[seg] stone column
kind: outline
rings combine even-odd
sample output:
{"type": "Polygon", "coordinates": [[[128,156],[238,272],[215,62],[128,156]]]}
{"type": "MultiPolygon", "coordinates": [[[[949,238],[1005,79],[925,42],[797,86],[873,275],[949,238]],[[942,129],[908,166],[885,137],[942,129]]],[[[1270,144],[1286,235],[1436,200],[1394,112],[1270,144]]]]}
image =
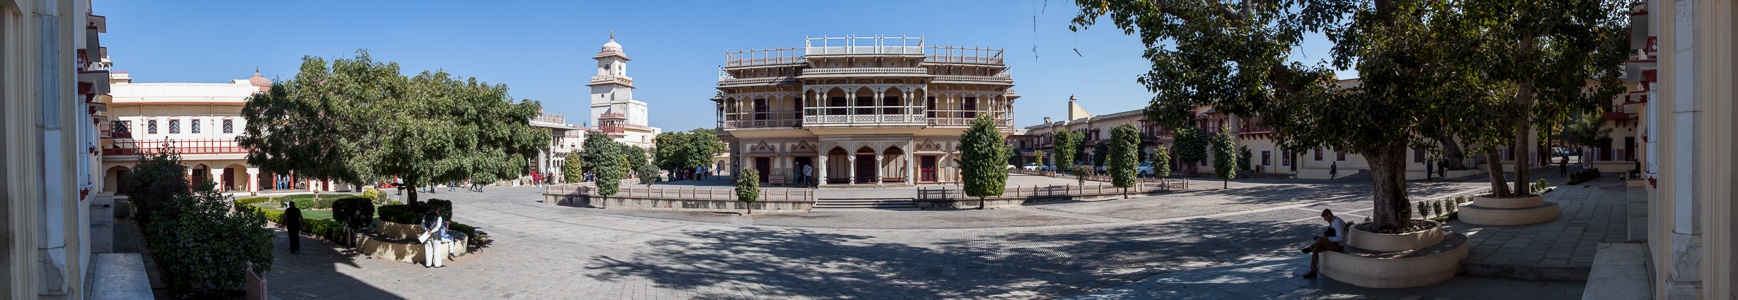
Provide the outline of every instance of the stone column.
{"type": "Polygon", "coordinates": [[[906,176],[905,183],[913,185],[916,183],[916,175],[912,157],[912,154],[908,154],[904,155],[905,170],[906,176]]]}
{"type": "Polygon", "coordinates": [[[209,173],[212,175],[206,179],[209,181],[214,183],[218,185],[217,190],[221,192],[228,188],[228,186],[223,186],[221,181],[222,177],[221,176],[223,172],[227,168],[209,168],[209,173]]]}
{"type": "Polygon", "coordinates": [[[255,167],[251,167],[246,169],[247,176],[248,180],[248,192],[259,192],[259,168],[255,167]]]}
{"type": "Polygon", "coordinates": [[[856,185],[856,170],[857,166],[855,162],[856,155],[852,154],[848,154],[848,174],[849,178],[848,185],[856,185]]]}
{"type": "Polygon", "coordinates": [[[827,183],[825,179],[828,177],[827,172],[827,155],[821,155],[817,157],[819,162],[815,168],[815,178],[817,186],[825,186],[827,183]]]}
{"type": "Polygon", "coordinates": [[[876,165],[874,178],[877,185],[882,185],[885,172],[885,166],[883,162],[884,155],[879,153],[875,155],[875,159],[876,165]]]}
{"type": "Polygon", "coordinates": [[[942,183],[951,182],[951,178],[948,166],[948,159],[951,153],[944,153],[938,158],[936,172],[937,182],[942,183]]]}

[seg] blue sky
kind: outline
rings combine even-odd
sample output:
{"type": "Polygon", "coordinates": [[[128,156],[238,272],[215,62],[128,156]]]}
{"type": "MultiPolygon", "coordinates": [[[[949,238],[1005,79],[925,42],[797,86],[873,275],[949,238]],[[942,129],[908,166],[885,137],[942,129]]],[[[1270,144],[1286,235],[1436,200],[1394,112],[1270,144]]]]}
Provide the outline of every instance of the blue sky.
{"type": "MultiPolygon", "coordinates": [[[[108,32],[102,37],[117,70],[129,71],[136,82],[220,82],[249,77],[256,67],[266,78],[292,78],[304,55],[329,58],[352,57],[357,49],[367,49],[376,60],[397,62],[407,74],[436,69],[509,87],[513,98],[540,100],[547,111],[567,114],[571,123],[581,123],[588,112],[588,77],[595,74],[593,57],[612,31],[632,60],[628,69],[637,86],[635,98],[651,104],[650,123],[669,131],[715,126],[711,98],[725,51],[801,46],[805,36],[840,35],[923,35],[929,45],[1004,47],[1020,98],[1016,104],[1017,123],[1022,127],[1039,123],[1046,116],[1062,119],[1069,94],[1077,95],[1087,110],[1097,114],[1142,108],[1152,96],[1134,79],[1148,69],[1138,37],[1124,35],[1108,23],[1075,34],[1065,27],[1077,11],[1070,0],[949,1],[521,1],[238,1],[171,6],[157,1],[94,0],[94,13],[108,17],[108,32]]],[[[1326,56],[1323,48],[1303,51],[1311,63],[1326,56]]]]}

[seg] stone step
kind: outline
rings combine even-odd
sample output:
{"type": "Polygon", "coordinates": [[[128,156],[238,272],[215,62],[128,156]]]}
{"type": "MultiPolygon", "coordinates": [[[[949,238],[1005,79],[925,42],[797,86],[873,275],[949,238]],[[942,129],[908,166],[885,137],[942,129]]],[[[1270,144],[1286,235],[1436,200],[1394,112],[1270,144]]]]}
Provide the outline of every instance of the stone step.
{"type": "Polygon", "coordinates": [[[1601,243],[1596,253],[1583,295],[1583,299],[1653,299],[1646,263],[1646,253],[1645,244],[1635,243],[1601,243]]]}
{"type": "Polygon", "coordinates": [[[848,208],[871,209],[910,208],[917,208],[916,203],[910,198],[821,198],[816,200],[814,208],[819,209],[831,209],[848,208]]]}

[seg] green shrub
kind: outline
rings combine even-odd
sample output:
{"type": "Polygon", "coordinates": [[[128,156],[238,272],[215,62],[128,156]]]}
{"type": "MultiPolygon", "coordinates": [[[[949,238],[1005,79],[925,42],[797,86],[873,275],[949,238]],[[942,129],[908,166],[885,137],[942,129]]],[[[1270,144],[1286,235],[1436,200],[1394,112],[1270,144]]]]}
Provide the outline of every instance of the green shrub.
{"type": "Polygon", "coordinates": [[[1439,216],[1443,214],[1444,212],[1444,208],[1441,201],[1431,201],[1433,209],[1433,214],[1439,216]]]}
{"type": "Polygon", "coordinates": [[[475,232],[475,228],[472,226],[464,224],[457,222],[452,222],[449,226],[450,230],[464,233],[467,239],[467,243],[477,240],[477,236],[475,232]]]}
{"type": "Polygon", "coordinates": [[[250,213],[246,204],[233,211],[234,203],[212,189],[212,183],[202,183],[196,192],[180,191],[168,202],[158,203],[149,213],[152,221],[143,225],[145,237],[161,271],[163,282],[183,296],[199,298],[231,294],[244,289],[245,276],[240,270],[248,263],[252,263],[259,273],[270,272],[273,260],[273,236],[261,214],[250,213]]]}
{"type": "Polygon", "coordinates": [[[367,189],[363,192],[361,197],[369,199],[370,202],[380,203],[381,197],[381,193],[376,189],[367,189]]]}
{"type": "Polygon", "coordinates": [[[234,202],[238,205],[250,205],[258,203],[267,202],[273,199],[270,197],[249,197],[247,198],[239,198],[234,202]]]}
{"type": "Polygon", "coordinates": [[[432,199],[416,207],[400,204],[379,206],[376,210],[379,219],[385,221],[408,224],[420,224],[424,214],[434,207],[438,207],[443,208],[442,218],[452,219],[451,201],[446,200],[432,199]]]}
{"type": "Polygon", "coordinates": [[[1422,201],[1415,203],[1415,207],[1418,214],[1422,218],[1429,218],[1429,212],[1427,209],[1427,203],[1422,201]]]}
{"type": "Polygon", "coordinates": [[[349,197],[336,200],[333,205],[333,220],[352,229],[361,229],[372,225],[374,216],[374,211],[373,198],[360,197],[349,197]]]}

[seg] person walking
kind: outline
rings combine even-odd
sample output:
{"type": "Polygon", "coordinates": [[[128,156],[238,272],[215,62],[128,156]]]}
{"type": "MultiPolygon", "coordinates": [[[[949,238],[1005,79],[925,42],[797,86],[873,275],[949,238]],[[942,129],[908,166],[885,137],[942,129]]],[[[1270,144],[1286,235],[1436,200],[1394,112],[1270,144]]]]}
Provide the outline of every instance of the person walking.
{"type": "Polygon", "coordinates": [[[458,185],[458,183],[455,179],[454,181],[449,181],[449,192],[451,192],[455,190],[458,185]]]}
{"type": "Polygon", "coordinates": [[[1330,179],[1337,179],[1337,162],[1335,162],[1330,164],[1330,179]]]}
{"type": "Polygon", "coordinates": [[[440,213],[440,209],[436,208],[425,214],[421,227],[426,231],[422,234],[424,249],[425,267],[441,268],[446,257],[445,255],[437,255],[437,253],[444,253],[441,247],[446,247],[446,244],[451,241],[451,237],[447,231],[450,221],[443,218],[440,213]]]}
{"type": "Polygon", "coordinates": [[[295,202],[291,201],[288,207],[284,212],[282,216],[283,225],[286,230],[289,243],[289,252],[295,255],[299,250],[299,233],[302,227],[303,219],[299,208],[295,206],[295,202]]]}
{"type": "Polygon", "coordinates": [[[1342,219],[1337,217],[1328,209],[1324,209],[1321,214],[1322,218],[1329,223],[1329,227],[1321,234],[1315,235],[1310,246],[1302,248],[1302,252],[1307,253],[1311,255],[1311,262],[1309,272],[1301,276],[1304,278],[1316,278],[1318,269],[1318,262],[1321,252],[1328,251],[1338,251],[1343,249],[1342,243],[1346,234],[1346,224],[1342,219]]]}
{"type": "Polygon", "coordinates": [[[805,164],[802,169],[802,176],[804,180],[803,184],[806,186],[816,186],[815,178],[814,180],[813,175],[813,170],[812,165],[805,164]]]}
{"type": "Polygon", "coordinates": [[[1559,166],[1560,168],[1560,177],[1564,177],[1568,176],[1567,170],[1568,162],[1568,156],[1564,154],[1561,158],[1559,166]]]}

